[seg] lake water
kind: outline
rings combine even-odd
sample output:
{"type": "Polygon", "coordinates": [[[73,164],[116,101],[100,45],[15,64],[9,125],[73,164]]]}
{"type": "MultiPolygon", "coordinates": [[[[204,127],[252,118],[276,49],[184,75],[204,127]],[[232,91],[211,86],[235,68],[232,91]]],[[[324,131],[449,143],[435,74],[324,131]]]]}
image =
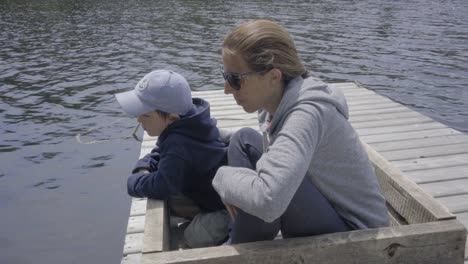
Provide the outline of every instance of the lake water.
{"type": "Polygon", "coordinates": [[[0,263],[116,263],[120,261],[130,203],[126,190],[126,178],[139,153],[139,143],[127,137],[137,122],[122,113],[113,97],[114,93],[131,89],[141,77],[153,69],[164,68],[175,70],[186,76],[194,89],[221,89],[223,81],[219,72],[221,64],[219,52],[223,36],[231,27],[249,19],[266,18],[278,21],[290,30],[308,68],[317,76],[327,81],[357,81],[377,92],[461,131],[468,131],[468,0],[354,1],[230,1],[84,0],[80,1],[24,0],[0,0],[0,263]],[[90,129],[96,129],[82,140],[121,138],[93,144],[79,144],[74,136],[90,129]]]}

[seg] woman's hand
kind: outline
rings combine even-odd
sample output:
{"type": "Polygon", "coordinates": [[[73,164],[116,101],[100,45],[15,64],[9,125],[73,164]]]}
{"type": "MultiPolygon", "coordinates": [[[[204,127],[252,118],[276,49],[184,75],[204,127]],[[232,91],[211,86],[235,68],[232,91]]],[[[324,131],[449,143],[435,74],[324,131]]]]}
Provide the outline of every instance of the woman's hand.
{"type": "Polygon", "coordinates": [[[223,200],[223,202],[224,204],[233,222],[234,222],[237,215],[237,208],[234,206],[224,202],[223,200]]]}

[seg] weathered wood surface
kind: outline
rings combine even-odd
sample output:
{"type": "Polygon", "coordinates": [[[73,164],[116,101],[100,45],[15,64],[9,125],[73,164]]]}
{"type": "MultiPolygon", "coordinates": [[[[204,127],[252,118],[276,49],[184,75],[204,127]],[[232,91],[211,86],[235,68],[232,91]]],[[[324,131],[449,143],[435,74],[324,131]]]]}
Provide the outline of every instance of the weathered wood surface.
{"type": "Polygon", "coordinates": [[[165,201],[158,200],[148,199],[146,216],[149,221],[146,221],[145,228],[142,253],[160,252],[169,250],[169,219],[168,212],[165,201]]]}
{"type": "Polygon", "coordinates": [[[213,247],[208,248],[147,254],[142,254],[142,263],[146,264],[167,263],[201,264],[215,263],[219,264],[248,263],[267,263],[271,264],[280,263],[332,263],[336,264],[353,263],[396,263],[401,264],[405,263],[412,264],[432,263],[436,264],[463,263],[466,236],[464,226],[454,219],[449,221],[434,222],[361,231],[345,232],[319,236],[261,242],[247,243],[238,245],[213,247]]]}
{"type": "Polygon", "coordinates": [[[468,169],[468,165],[459,165],[461,166],[456,166],[437,168],[409,171],[405,172],[405,176],[407,176],[415,182],[419,184],[431,183],[436,182],[442,182],[452,180],[465,179],[467,178],[466,173],[468,169]]]}
{"type": "Polygon", "coordinates": [[[400,171],[386,160],[368,145],[363,143],[370,159],[374,165],[375,171],[383,194],[390,205],[394,209],[410,224],[451,219],[455,218],[455,216],[449,213],[445,207],[437,202],[414,183],[402,175],[400,171]]]}
{"type": "MultiPolygon", "coordinates": [[[[432,195],[460,219],[467,226],[466,214],[468,214],[468,189],[465,181],[468,177],[468,136],[460,132],[440,124],[429,118],[375,93],[353,83],[331,84],[340,88],[346,96],[350,110],[350,122],[356,129],[362,140],[400,170],[404,176],[418,184],[420,188],[432,195]]],[[[231,95],[224,95],[222,91],[205,91],[201,92],[194,92],[194,97],[202,97],[211,103],[212,117],[218,118],[218,127],[224,127],[234,130],[246,126],[258,129],[255,114],[247,114],[236,104],[231,95]]],[[[145,154],[153,148],[155,139],[145,135],[141,155],[145,154]]],[[[144,216],[145,206],[132,205],[132,212],[144,216]]],[[[137,228],[133,223],[131,229],[137,228]]]]}
{"type": "Polygon", "coordinates": [[[139,233],[143,233],[144,229],[146,216],[144,215],[138,215],[136,216],[130,216],[127,227],[127,234],[139,233]]]}

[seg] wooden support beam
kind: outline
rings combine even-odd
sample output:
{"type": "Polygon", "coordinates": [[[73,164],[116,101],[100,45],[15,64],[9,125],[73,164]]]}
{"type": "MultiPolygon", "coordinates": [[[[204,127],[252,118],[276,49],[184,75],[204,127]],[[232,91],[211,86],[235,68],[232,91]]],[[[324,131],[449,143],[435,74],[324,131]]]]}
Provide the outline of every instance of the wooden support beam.
{"type": "Polygon", "coordinates": [[[146,253],[159,252],[169,250],[169,228],[168,209],[165,201],[160,200],[148,199],[147,204],[146,217],[145,230],[143,240],[143,244],[142,253],[146,253]]]}
{"type": "Polygon", "coordinates": [[[402,175],[398,169],[385,159],[368,145],[363,143],[370,159],[372,162],[383,193],[387,201],[395,210],[400,215],[410,224],[417,223],[421,223],[451,219],[456,218],[444,206],[436,201],[413,182],[402,175]]]}
{"type": "Polygon", "coordinates": [[[247,243],[229,246],[224,246],[146,254],[142,254],[142,264],[171,263],[202,264],[267,263],[271,264],[286,263],[312,263],[316,264],[327,263],[339,264],[352,263],[373,263],[444,264],[463,263],[466,235],[464,226],[456,220],[444,221],[366,230],[338,233],[309,237],[247,243]]]}

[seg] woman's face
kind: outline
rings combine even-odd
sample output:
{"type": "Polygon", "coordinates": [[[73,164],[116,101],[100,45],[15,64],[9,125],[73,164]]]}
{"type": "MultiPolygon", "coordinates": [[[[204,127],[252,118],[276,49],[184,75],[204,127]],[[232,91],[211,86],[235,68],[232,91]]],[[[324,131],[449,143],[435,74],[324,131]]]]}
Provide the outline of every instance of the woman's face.
{"type": "MultiPolygon", "coordinates": [[[[266,109],[272,101],[271,98],[275,94],[271,86],[271,80],[269,72],[265,72],[264,74],[253,74],[245,77],[240,80],[240,90],[235,90],[230,86],[229,82],[225,81],[224,88],[225,94],[232,94],[238,105],[242,106],[245,112],[251,113],[261,109],[266,109]]],[[[239,56],[223,51],[222,59],[223,57],[224,71],[227,73],[240,74],[255,71],[248,67],[247,63],[239,56]]]]}

